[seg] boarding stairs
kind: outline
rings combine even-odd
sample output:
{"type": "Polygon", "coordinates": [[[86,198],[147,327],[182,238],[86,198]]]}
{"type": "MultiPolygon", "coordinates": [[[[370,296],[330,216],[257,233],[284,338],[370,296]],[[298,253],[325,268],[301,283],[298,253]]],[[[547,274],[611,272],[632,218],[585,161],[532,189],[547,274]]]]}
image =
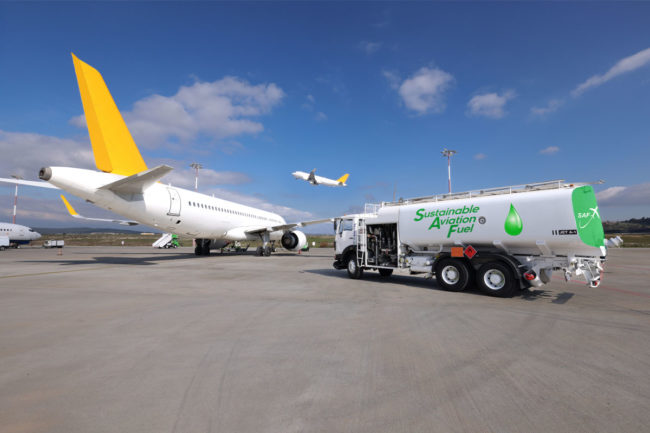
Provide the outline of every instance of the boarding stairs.
{"type": "Polygon", "coordinates": [[[159,239],[155,241],[152,245],[153,248],[164,248],[172,239],[172,234],[170,233],[164,233],[159,239]]]}

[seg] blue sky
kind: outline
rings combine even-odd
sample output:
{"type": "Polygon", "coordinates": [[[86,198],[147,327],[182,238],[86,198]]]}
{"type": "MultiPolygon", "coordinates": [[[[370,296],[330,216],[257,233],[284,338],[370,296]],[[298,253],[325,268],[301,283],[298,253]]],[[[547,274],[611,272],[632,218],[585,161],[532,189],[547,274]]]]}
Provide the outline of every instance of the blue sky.
{"type": "MultiPolygon", "coordinates": [[[[205,166],[200,179],[201,191],[277,211],[291,221],[339,215],[371,202],[406,197],[447,192],[446,162],[439,153],[445,146],[459,151],[451,165],[454,191],[558,179],[574,181],[607,181],[598,187],[602,216],[608,220],[650,215],[650,177],[648,173],[650,129],[650,3],[203,3],[0,3],[0,178],[16,172],[32,179],[42,164],[93,167],[70,51],[101,71],[149,166],[165,161],[177,169],[168,180],[180,186],[193,185],[189,163],[196,160],[205,166]],[[290,177],[291,171],[314,169],[321,175],[336,178],[349,171],[348,188],[313,187],[290,177]]],[[[79,223],[66,216],[56,193],[21,189],[18,222],[38,226],[72,226],[79,223]]],[[[0,219],[11,219],[13,188],[0,186],[0,219]]],[[[75,200],[79,212],[98,216],[106,213],[75,200]]]]}

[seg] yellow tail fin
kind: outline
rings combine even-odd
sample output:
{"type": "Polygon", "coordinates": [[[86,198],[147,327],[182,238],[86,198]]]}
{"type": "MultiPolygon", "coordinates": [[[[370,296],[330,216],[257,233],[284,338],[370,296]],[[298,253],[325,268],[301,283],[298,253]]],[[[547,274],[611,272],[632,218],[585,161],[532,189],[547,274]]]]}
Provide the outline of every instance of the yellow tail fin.
{"type": "Polygon", "coordinates": [[[347,180],[349,176],[350,175],[346,173],[337,180],[337,182],[344,184],[347,180]]]}
{"type": "Polygon", "coordinates": [[[63,195],[60,196],[64,203],[69,213],[73,216],[77,216],[78,214],[75,210],[63,195]]]}
{"type": "Polygon", "coordinates": [[[147,170],[147,167],[113,99],[100,73],[94,68],[80,60],[72,54],[75,69],[96,165],[99,170],[129,176],[147,170]]]}

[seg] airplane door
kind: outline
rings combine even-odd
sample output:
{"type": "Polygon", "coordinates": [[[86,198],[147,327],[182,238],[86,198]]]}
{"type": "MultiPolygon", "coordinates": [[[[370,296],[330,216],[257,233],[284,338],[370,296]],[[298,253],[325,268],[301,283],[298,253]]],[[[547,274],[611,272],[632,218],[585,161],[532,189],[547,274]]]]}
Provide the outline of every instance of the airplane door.
{"type": "Polygon", "coordinates": [[[181,208],[181,200],[178,191],[172,188],[167,188],[170,198],[170,206],[169,211],[166,215],[173,216],[179,216],[181,208]]]}

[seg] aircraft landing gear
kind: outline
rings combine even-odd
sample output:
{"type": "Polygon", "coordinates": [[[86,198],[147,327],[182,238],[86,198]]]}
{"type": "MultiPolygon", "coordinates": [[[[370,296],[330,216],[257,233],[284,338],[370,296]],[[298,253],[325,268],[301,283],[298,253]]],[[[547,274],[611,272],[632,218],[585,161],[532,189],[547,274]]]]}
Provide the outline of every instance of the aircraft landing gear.
{"type": "Polygon", "coordinates": [[[270,236],[268,232],[267,232],[260,234],[260,238],[261,238],[263,242],[263,246],[257,248],[256,253],[257,255],[266,257],[270,256],[273,250],[274,250],[273,246],[273,242],[270,241],[270,236]]]}
{"type": "Polygon", "coordinates": [[[198,256],[209,256],[210,254],[211,240],[209,239],[195,239],[195,255],[198,256]]]}

